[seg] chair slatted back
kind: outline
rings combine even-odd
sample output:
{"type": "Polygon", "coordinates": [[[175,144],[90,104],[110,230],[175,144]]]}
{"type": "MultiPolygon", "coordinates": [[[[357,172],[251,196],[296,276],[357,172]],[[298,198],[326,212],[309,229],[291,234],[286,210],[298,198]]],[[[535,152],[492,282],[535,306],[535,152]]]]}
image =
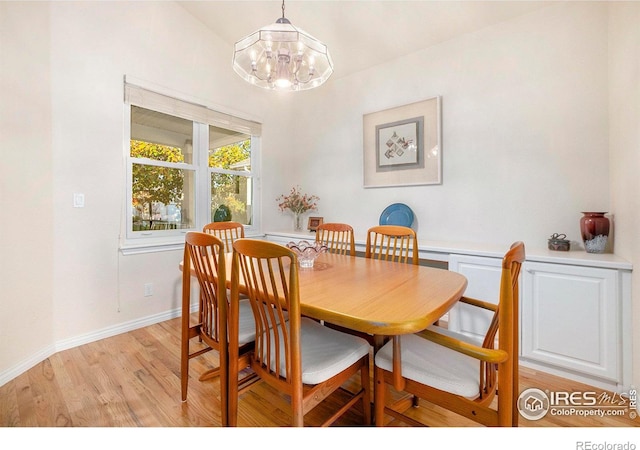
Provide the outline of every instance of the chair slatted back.
{"type": "MultiPolygon", "coordinates": [[[[484,338],[482,346],[493,350],[496,346],[496,336],[499,348],[512,355],[515,349],[517,355],[517,338],[517,331],[518,315],[517,309],[519,302],[519,274],[525,258],[524,245],[520,242],[515,242],[503,258],[502,262],[500,292],[500,299],[484,338]]],[[[481,397],[494,392],[496,388],[497,378],[497,366],[482,361],[480,371],[481,388],[480,393],[481,397]]]]}
{"type": "Polygon", "coordinates": [[[342,223],[324,223],[319,225],[316,231],[316,241],[328,247],[328,252],[343,255],[356,256],[355,247],[354,230],[350,225],[342,223]]]}
{"type": "MultiPolygon", "coordinates": [[[[227,313],[227,306],[226,289],[223,281],[218,283],[218,279],[225,280],[226,272],[223,242],[217,237],[203,233],[188,232],[185,239],[183,277],[183,285],[188,285],[184,280],[193,271],[199,283],[201,304],[199,314],[201,333],[204,341],[210,346],[216,348],[220,345],[220,338],[221,328],[226,329],[225,320],[220,321],[221,317],[225,318],[227,313]]],[[[183,305],[183,320],[189,316],[189,310],[185,311],[190,305],[183,305]]]]}
{"type": "MultiPolygon", "coordinates": [[[[515,242],[502,259],[502,274],[500,280],[500,300],[492,318],[482,343],[483,348],[496,348],[496,337],[498,337],[498,347],[510,354],[514,351],[513,337],[513,327],[517,327],[518,320],[519,288],[520,270],[525,258],[524,245],[520,242],[515,242]],[[501,345],[499,336],[500,330],[505,330],[501,345]]],[[[494,392],[497,379],[497,366],[493,364],[488,364],[483,361],[480,368],[480,396],[494,392]]]]}
{"type": "Polygon", "coordinates": [[[417,236],[415,231],[408,227],[392,225],[381,225],[370,228],[367,233],[366,250],[365,257],[370,258],[398,262],[409,263],[419,265],[417,236]]]}
{"type": "Polygon", "coordinates": [[[226,222],[212,222],[203,226],[203,232],[217,236],[224,244],[224,248],[225,252],[230,253],[232,252],[232,244],[236,239],[245,238],[244,227],[240,222],[228,221],[226,222]]]}
{"type": "Polygon", "coordinates": [[[286,247],[271,242],[249,239],[242,239],[233,243],[234,251],[231,294],[233,299],[237,294],[238,285],[241,276],[246,289],[247,295],[250,299],[256,324],[256,338],[253,359],[258,368],[253,367],[261,378],[270,377],[285,393],[297,389],[302,396],[300,334],[300,313],[298,279],[297,259],[294,253],[286,247]]]}

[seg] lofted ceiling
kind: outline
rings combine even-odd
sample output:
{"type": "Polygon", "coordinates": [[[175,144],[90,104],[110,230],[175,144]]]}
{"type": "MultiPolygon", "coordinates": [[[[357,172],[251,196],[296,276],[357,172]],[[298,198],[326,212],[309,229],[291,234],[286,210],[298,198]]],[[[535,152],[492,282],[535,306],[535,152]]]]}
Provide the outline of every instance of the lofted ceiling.
{"type": "MultiPolygon", "coordinates": [[[[334,63],[334,77],[343,77],[355,72],[375,66],[466,33],[470,33],[485,27],[523,15],[558,2],[554,1],[495,1],[368,0],[350,1],[328,0],[290,0],[285,2],[285,16],[295,26],[307,32],[327,44],[334,63]]],[[[179,1],[178,4],[203,23],[231,46],[241,38],[264,26],[272,23],[282,16],[282,1],[219,1],[179,1]]]]}

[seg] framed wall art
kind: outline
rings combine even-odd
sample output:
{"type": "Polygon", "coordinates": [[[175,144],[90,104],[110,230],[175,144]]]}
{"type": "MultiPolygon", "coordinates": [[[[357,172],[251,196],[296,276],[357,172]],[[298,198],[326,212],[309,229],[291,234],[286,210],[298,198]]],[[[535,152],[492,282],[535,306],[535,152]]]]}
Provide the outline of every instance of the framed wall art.
{"type": "Polygon", "coordinates": [[[323,217],[309,217],[308,222],[308,230],[311,231],[316,231],[319,225],[323,224],[323,217]]]}
{"type": "Polygon", "coordinates": [[[435,97],[423,101],[363,115],[364,188],[378,187],[441,184],[442,162],[441,148],[440,97],[435,97]]]}

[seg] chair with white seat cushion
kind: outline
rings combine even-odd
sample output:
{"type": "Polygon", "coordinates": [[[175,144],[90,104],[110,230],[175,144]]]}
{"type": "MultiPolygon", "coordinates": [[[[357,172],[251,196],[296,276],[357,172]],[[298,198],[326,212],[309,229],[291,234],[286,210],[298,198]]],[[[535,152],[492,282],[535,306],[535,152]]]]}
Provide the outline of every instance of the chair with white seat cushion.
{"type": "Polygon", "coordinates": [[[234,425],[237,419],[235,410],[229,413],[226,385],[235,385],[233,392],[241,392],[258,379],[251,371],[239,379],[237,375],[242,370],[249,367],[249,354],[252,350],[255,336],[253,312],[248,299],[240,300],[233,308],[228,302],[226,283],[226,262],[223,242],[215,236],[199,232],[188,232],[185,239],[183,267],[182,326],[181,359],[181,381],[182,401],[186,401],[189,375],[189,360],[212,350],[217,350],[219,354],[219,366],[200,375],[200,382],[220,375],[221,391],[221,416],[223,425],[234,425]],[[189,281],[192,276],[198,280],[200,303],[196,321],[192,320],[189,281]],[[231,327],[237,335],[235,350],[230,352],[228,346],[228,331],[231,327]],[[200,341],[199,349],[192,351],[189,345],[195,337],[200,341]],[[234,366],[235,378],[227,379],[229,365],[234,366]],[[234,322],[232,328],[229,322],[234,322]]]}
{"type": "Polygon", "coordinates": [[[363,339],[328,328],[313,320],[301,316],[297,257],[290,249],[272,242],[248,239],[239,239],[234,242],[231,284],[232,303],[239,295],[241,290],[249,297],[254,313],[256,332],[255,348],[251,355],[251,368],[262,380],[290,397],[292,412],[292,426],[304,426],[304,415],[337,390],[354,375],[360,372],[360,386],[356,393],[348,391],[349,399],[343,407],[324,422],[323,426],[329,425],[359,401],[362,401],[364,424],[371,424],[369,357],[370,345],[363,339]],[[282,320],[288,312],[288,321],[282,320]]]}
{"type": "Polygon", "coordinates": [[[435,326],[416,334],[396,336],[377,352],[375,358],[375,420],[377,426],[384,426],[385,414],[413,425],[422,425],[405,414],[410,402],[400,402],[395,405],[386,405],[387,385],[393,386],[397,391],[405,392],[488,426],[518,426],[517,401],[518,387],[518,301],[520,268],[525,258],[524,244],[516,241],[503,258],[500,287],[500,298],[497,304],[465,297],[459,301],[481,308],[493,311],[493,319],[482,342],[475,342],[472,338],[435,326]]]}

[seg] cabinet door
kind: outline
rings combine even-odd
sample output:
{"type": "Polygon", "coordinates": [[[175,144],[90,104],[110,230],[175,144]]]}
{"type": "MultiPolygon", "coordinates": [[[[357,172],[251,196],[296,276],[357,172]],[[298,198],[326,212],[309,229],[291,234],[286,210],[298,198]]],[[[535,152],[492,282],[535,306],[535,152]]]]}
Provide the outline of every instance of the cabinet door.
{"type": "MultiPolygon", "coordinates": [[[[495,304],[499,302],[499,292],[502,260],[498,258],[467,256],[451,254],[449,260],[449,270],[463,274],[469,281],[464,295],[495,304]]],[[[493,314],[492,312],[458,302],[449,312],[448,319],[448,328],[452,330],[482,341],[490,324],[493,314]]]]}
{"type": "Polygon", "coordinates": [[[523,289],[521,315],[522,319],[521,338],[522,356],[528,359],[608,379],[616,380],[619,374],[618,365],[619,357],[617,349],[621,338],[619,329],[616,275],[614,270],[565,265],[527,262],[524,266],[523,289]]]}

